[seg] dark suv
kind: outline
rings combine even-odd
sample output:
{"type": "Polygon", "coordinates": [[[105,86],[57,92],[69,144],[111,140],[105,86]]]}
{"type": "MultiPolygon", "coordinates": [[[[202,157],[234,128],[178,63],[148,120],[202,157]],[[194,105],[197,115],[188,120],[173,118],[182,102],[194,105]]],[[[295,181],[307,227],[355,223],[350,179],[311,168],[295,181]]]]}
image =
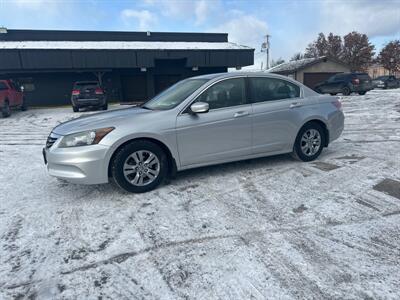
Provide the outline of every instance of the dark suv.
{"type": "Polygon", "coordinates": [[[97,107],[107,111],[108,105],[106,96],[104,90],[101,86],[98,81],[81,81],[74,83],[71,98],[72,106],[74,112],[78,112],[80,108],[85,107],[97,107]]]}
{"type": "Polygon", "coordinates": [[[368,91],[373,89],[372,81],[369,75],[365,73],[339,73],[329,78],[328,80],[321,83],[316,86],[315,89],[317,92],[323,94],[328,93],[334,95],[341,93],[344,95],[349,95],[354,92],[364,96],[368,91]]]}
{"type": "Polygon", "coordinates": [[[374,87],[387,89],[388,88],[399,88],[400,86],[400,80],[397,80],[395,76],[389,75],[387,76],[380,76],[373,80],[373,83],[374,87]]]}

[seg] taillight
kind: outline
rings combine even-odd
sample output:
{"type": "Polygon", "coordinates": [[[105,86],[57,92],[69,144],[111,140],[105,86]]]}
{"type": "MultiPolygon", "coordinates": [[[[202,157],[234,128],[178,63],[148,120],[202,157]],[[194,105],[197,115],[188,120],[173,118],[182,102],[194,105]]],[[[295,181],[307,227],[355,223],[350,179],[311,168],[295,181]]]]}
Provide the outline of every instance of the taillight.
{"type": "Polygon", "coordinates": [[[103,90],[100,88],[96,88],[95,90],[95,94],[99,95],[102,94],[103,94],[103,90]]]}
{"type": "Polygon", "coordinates": [[[360,82],[361,81],[357,78],[356,78],[352,80],[352,83],[356,85],[358,85],[360,82]]]}
{"type": "Polygon", "coordinates": [[[342,110],[342,104],[340,100],[338,99],[337,99],[331,103],[339,110],[342,110]]]}
{"type": "Polygon", "coordinates": [[[75,96],[80,94],[80,90],[72,90],[72,95],[74,95],[75,96]]]}

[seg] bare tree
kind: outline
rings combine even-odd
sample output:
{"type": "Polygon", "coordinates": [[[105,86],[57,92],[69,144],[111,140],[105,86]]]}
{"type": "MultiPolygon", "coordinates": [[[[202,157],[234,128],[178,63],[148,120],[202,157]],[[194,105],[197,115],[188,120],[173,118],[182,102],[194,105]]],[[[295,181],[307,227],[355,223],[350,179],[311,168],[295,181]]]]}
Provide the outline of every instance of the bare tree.
{"type": "Polygon", "coordinates": [[[271,68],[281,64],[285,62],[286,61],[281,58],[276,59],[278,60],[272,60],[271,63],[271,68]]]}
{"type": "Polygon", "coordinates": [[[327,38],[327,45],[325,55],[329,57],[333,58],[337,60],[341,60],[341,59],[343,48],[342,40],[340,36],[338,35],[334,35],[333,33],[329,33],[328,37],[327,38]]]}
{"type": "Polygon", "coordinates": [[[372,62],[373,61],[374,51],[375,47],[369,41],[367,35],[363,34],[354,31],[344,36],[343,41],[343,52],[340,59],[350,67],[351,71],[365,71],[372,62]]]}
{"type": "Polygon", "coordinates": [[[317,57],[323,56],[326,55],[328,48],[328,44],[325,36],[323,33],[319,33],[318,38],[314,42],[310,43],[306,49],[304,57],[308,58],[317,57]]]}
{"type": "Polygon", "coordinates": [[[291,61],[295,61],[300,60],[305,58],[303,54],[300,52],[296,53],[295,53],[290,60],[291,61]]]}
{"type": "Polygon", "coordinates": [[[400,72],[400,40],[394,40],[385,45],[385,46],[380,52],[377,61],[382,64],[383,67],[389,70],[390,74],[392,74],[395,72],[400,72]]]}

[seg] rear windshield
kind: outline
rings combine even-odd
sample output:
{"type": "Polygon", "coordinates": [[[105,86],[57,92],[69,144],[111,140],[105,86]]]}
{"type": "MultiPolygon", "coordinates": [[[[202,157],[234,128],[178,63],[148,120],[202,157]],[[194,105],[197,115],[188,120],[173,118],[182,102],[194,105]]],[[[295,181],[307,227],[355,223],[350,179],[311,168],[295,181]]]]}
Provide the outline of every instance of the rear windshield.
{"type": "Polygon", "coordinates": [[[385,80],[389,78],[389,76],[379,76],[381,77],[377,77],[376,80],[385,80]]]}
{"type": "Polygon", "coordinates": [[[99,83],[97,82],[76,82],[74,85],[75,88],[92,87],[98,87],[99,85],[99,83]]]}

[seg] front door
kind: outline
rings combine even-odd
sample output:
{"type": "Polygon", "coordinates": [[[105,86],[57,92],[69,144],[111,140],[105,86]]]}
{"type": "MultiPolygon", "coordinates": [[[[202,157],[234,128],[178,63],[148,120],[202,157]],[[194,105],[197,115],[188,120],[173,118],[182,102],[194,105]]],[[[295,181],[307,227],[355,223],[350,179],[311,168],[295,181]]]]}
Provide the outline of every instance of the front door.
{"type": "Polygon", "coordinates": [[[253,105],[253,154],[290,151],[296,136],[301,122],[301,112],[304,103],[302,98],[300,98],[300,86],[282,79],[265,77],[253,77],[249,79],[250,94],[253,105]]]}
{"type": "Polygon", "coordinates": [[[177,117],[177,139],[180,161],[182,166],[199,165],[232,160],[239,159],[251,154],[251,121],[252,109],[246,98],[245,85],[245,78],[235,78],[224,80],[216,83],[203,92],[194,102],[208,102],[210,109],[207,113],[192,114],[186,111],[177,117]]]}

